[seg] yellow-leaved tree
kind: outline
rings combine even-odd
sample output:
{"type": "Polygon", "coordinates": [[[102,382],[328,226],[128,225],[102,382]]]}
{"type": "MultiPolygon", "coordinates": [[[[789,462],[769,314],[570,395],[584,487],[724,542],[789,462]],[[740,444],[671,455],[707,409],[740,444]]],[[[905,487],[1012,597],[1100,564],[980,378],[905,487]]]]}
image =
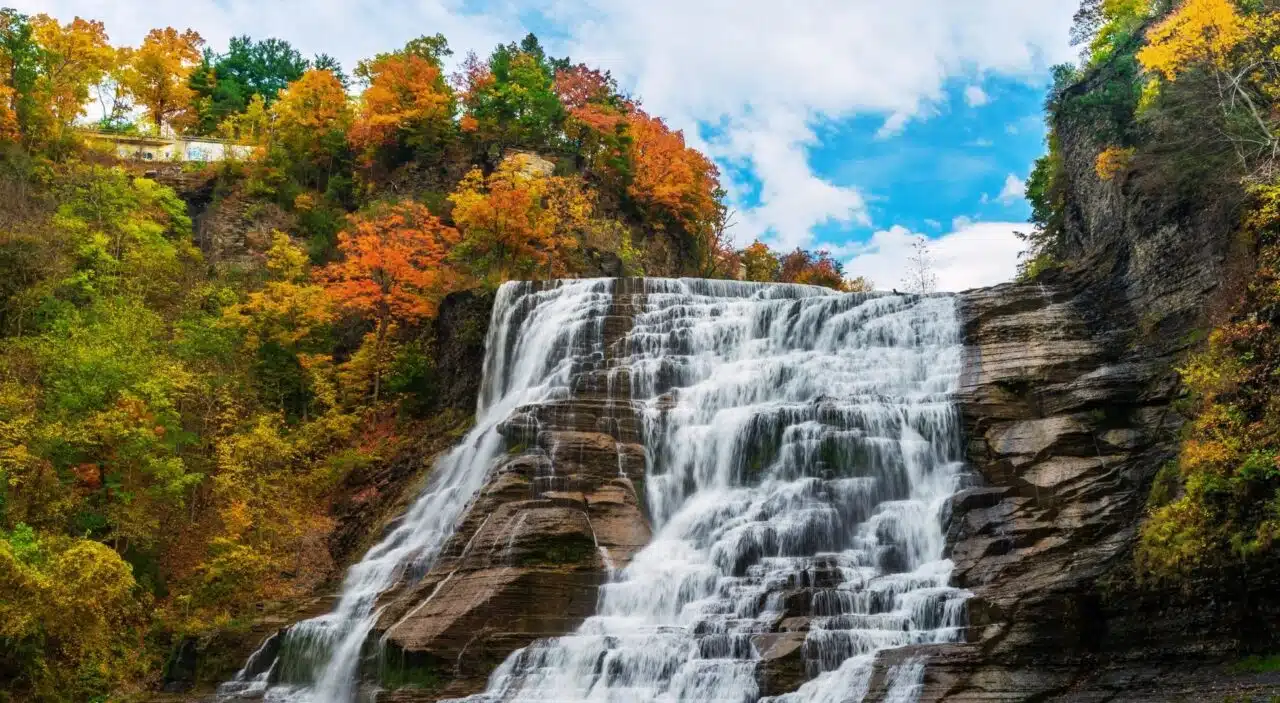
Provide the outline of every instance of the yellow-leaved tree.
{"type": "Polygon", "coordinates": [[[158,132],[167,123],[178,129],[186,125],[195,116],[191,113],[192,101],[195,95],[189,84],[191,75],[200,64],[203,40],[198,33],[190,29],[180,32],[171,27],[151,30],[139,48],[131,53],[129,66],[122,77],[125,87],[145,110],[158,132]]]}
{"type": "Polygon", "coordinates": [[[543,175],[531,166],[527,157],[517,154],[503,162],[495,172],[487,177],[478,169],[473,169],[462,181],[450,199],[454,206],[453,217],[463,235],[462,243],[451,253],[451,259],[469,269],[473,275],[495,284],[515,278],[548,278],[565,274],[565,252],[577,247],[577,235],[592,217],[594,205],[579,180],[543,175]]]}
{"type": "Polygon", "coordinates": [[[103,23],[77,17],[63,25],[47,15],[40,14],[30,20],[34,36],[41,48],[41,73],[38,88],[53,118],[52,123],[58,137],[82,112],[92,86],[97,85],[108,72],[113,69],[117,60],[117,52],[109,43],[103,23]]]}
{"type": "MultiPolygon", "coordinates": [[[[1277,171],[1277,157],[1280,153],[1280,139],[1277,135],[1280,117],[1272,107],[1280,94],[1280,19],[1277,12],[1263,9],[1247,14],[1242,14],[1232,0],[1186,0],[1148,32],[1147,45],[1137,53],[1138,62],[1155,80],[1170,84],[1183,80],[1189,73],[1210,76],[1203,90],[1211,94],[1192,98],[1196,102],[1215,103],[1223,118],[1223,125],[1219,130],[1234,149],[1246,178],[1258,182],[1268,181],[1277,171]]],[[[1150,89],[1144,99],[1148,105],[1153,100],[1150,89]]]]}
{"type": "Polygon", "coordinates": [[[1196,65],[1207,63],[1221,70],[1230,70],[1232,50],[1248,35],[1246,23],[1237,11],[1232,0],[1186,0],[1170,15],[1149,32],[1147,45],[1136,55],[1146,70],[1157,72],[1170,81],[1175,80],[1180,73],[1196,65]]]}

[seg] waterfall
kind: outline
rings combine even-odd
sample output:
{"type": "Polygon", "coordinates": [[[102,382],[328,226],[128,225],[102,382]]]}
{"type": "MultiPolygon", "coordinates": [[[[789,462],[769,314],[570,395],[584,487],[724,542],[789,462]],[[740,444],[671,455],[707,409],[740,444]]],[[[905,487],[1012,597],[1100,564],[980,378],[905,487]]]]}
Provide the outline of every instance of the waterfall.
{"type": "MultiPolygon", "coordinates": [[[[961,356],[956,304],[952,297],[835,293],[811,286],[646,278],[633,293],[628,330],[606,332],[617,280],[589,280],[543,284],[507,283],[499,292],[489,332],[476,428],[436,465],[427,488],[387,537],[348,572],[335,610],[293,626],[259,651],[221,692],[225,697],[265,695],[267,701],[348,703],[354,699],[381,593],[425,573],[504,451],[497,425],[522,406],[568,398],[576,376],[607,368],[609,379],[629,379],[627,402],[638,408],[647,455],[644,494],[654,533],[652,541],[621,569],[611,565],[594,614],[573,634],[539,641],[511,655],[491,676],[488,690],[469,701],[712,701],[788,703],[861,700],[872,687],[876,653],[901,646],[955,641],[960,637],[965,593],[948,587],[951,565],[943,556],[942,508],[960,484],[962,451],[954,402],[961,356]],[[770,692],[760,676],[770,644],[791,638],[807,683],[794,693],[770,692]]],[[[915,701],[922,685],[925,660],[915,655],[884,673],[885,700],[915,701]]]]}
{"type": "Polygon", "coordinates": [[[329,613],[296,624],[263,645],[232,680],[219,687],[220,699],[263,697],[267,701],[307,703],[348,703],[355,699],[366,642],[378,615],[378,597],[401,580],[420,576],[427,571],[504,448],[496,426],[519,406],[565,396],[575,369],[601,351],[604,313],[612,300],[613,280],[599,279],[540,284],[508,283],[498,291],[487,336],[483,378],[475,428],[434,466],[426,489],[384,538],[347,572],[336,607],[329,613]]]}
{"type": "MultiPolygon", "coordinates": [[[[511,655],[491,676],[488,690],[469,701],[700,701],[812,703],[861,701],[871,687],[876,653],[893,647],[954,641],[960,637],[965,593],[947,586],[952,565],[943,558],[942,508],[960,484],[962,451],[953,396],[958,382],[961,346],[954,298],[845,294],[804,286],[651,279],[644,283],[643,305],[626,340],[632,400],[642,405],[643,436],[650,458],[644,489],[655,534],[652,542],[602,588],[596,614],[571,635],[539,641],[511,655]],[[768,697],[761,687],[762,649],[785,636],[799,639],[807,682],[797,691],[768,697]]],[[[917,657],[887,671],[886,700],[909,701],[918,698],[925,663],[917,657]]]]}

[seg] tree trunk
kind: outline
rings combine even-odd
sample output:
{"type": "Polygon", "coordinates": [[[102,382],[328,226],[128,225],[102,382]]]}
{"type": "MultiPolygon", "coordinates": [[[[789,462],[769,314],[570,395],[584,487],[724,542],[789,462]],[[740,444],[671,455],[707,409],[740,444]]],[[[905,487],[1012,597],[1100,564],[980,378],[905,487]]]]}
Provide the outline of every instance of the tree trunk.
{"type": "Polygon", "coordinates": [[[376,408],[380,394],[381,364],[381,352],[386,333],[388,326],[388,317],[384,316],[379,320],[375,344],[374,357],[374,380],[373,403],[376,408]]]}

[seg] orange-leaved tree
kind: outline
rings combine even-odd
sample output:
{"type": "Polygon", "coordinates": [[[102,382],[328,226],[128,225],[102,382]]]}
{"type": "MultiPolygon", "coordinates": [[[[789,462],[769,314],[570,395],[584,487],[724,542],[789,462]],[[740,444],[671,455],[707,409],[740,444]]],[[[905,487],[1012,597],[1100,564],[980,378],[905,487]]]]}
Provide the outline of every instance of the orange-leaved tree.
{"type": "Polygon", "coordinates": [[[640,207],[649,225],[660,229],[672,224],[685,233],[692,249],[692,257],[702,275],[711,275],[732,253],[727,247],[725,233],[727,223],[717,167],[701,152],[687,146],[681,132],[672,130],[659,118],[651,117],[639,109],[627,114],[631,171],[627,193],[640,207]]]}
{"type": "Polygon", "coordinates": [[[402,148],[421,154],[440,148],[450,133],[455,106],[453,93],[445,81],[439,65],[428,58],[413,53],[396,53],[381,57],[367,66],[370,84],[361,97],[361,108],[351,128],[350,139],[353,146],[370,165],[379,153],[402,148]]]}
{"type": "MultiPolygon", "coordinates": [[[[340,307],[372,318],[376,323],[374,356],[379,357],[392,321],[414,322],[433,316],[440,300],[456,283],[459,277],[445,262],[450,250],[458,244],[460,237],[456,230],[444,224],[419,203],[404,201],[374,209],[369,213],[351,217],[348,228],[339,235],[339,250],[343,259],[326,267],[319,275],[326,289],[340,307]]],[[[377,404],[381,380],[381,365],[374,365],[373,398],[377,404]]]]}
{"type": "Polygon", "coordinates": [[[590,169],[598,174],[617,173],[623,181],[629,176],[628,147],[629,139],[626,133],[626,114],[634,108],[633,104],[619,95],[616,84],[609,74],[580,64],[556,70],[554,91],[568,112],[564,127],[565,136],[573,146],[580,169],[590,169]]]}
{"type": "Polygon", "coordinates": [[[716,195],[719,185],[717,168],[705,155],[687,146],[681,132],[671,130],[662,120],[638,110],[627,115],[634,169],[633,179],[628,189],[629,195],[644,206],[663,209],[690,232],[715,219],[719,206],[716,195]]]}
{"type": "Polygon", "coordinates": [[[131,53],[128,69],[122,76],[125,87],[144,108],[158,131],[168,122],[180,128],[194,118],[191,108],[195,94],[189,85],[191,75],[200,65],[203,40],[198,33],[189,29],[180,33],[172,27],[162,29],[152,29],[139,48],[131,53]]]}
{"type": "Polygon", "coordinates": [[[478,169],[472,169],[449,198],[453,205],[452,217],[465,236],[452,258],[466,267],[476,276],[494,284],[514,278],[547,278],[565,273],[562,251],[576,247],[575,230],[581,228],[592,215],[593,205],[579,181],[533,173],[525,155],[519,154],[504,161],[494,173],[487,177],[478,169]]]}
{"type": "Polygon", "coordinates": [[[0,85],[0,143],[18,141],[21,137],[21,131],[16,111],[11,106],[15,91],[8,86],[0,85]]]}

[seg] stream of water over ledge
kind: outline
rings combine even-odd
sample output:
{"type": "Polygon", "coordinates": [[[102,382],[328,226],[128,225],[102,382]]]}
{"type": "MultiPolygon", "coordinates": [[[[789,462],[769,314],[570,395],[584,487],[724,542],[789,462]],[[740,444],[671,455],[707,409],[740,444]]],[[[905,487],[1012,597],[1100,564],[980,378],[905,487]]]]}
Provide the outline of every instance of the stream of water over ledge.
{"type": "MultiPolygon", "coordinates": [[[[961,361],[960,331],[953,297],[836,293],[817,287],[696,280],[646,279],[628,286],[631,326],[606,349],[606,328],[620,283],[611,279],[502,286],[492,315],[476,429],[435,467],[429,487],[387,537],[348,573],[336,610],[287,630],[220,690],[224,696],[264,695],[266,700],[347,703],[356,696],[361,653],[377,615],[377,596],[400,580],[425,573],[504,450],[496,426],[520,406],[565,397],[584,368],[613,375],[628,385],[624,401],[638,409],[647,456],[644,494],[654,533],[653,541],[601,588],[596,613],[571,635],[538,641],[512,654],[491,676],[487,690],[469,701],[777,701],[862,701],[871,683],[876,652],[900,646],[954,641],[960,637],[966,593],[949,587],[941,511],[962,480],[960,429],[954,401],[961,361]],[[785,639],[799,643],[807,683],[794,692],[767,697],[759,684],[762,653],[785,639]]],[[[886,673],[886,701],[915,701],[925,662],[909,660],[886,673]]]]}

